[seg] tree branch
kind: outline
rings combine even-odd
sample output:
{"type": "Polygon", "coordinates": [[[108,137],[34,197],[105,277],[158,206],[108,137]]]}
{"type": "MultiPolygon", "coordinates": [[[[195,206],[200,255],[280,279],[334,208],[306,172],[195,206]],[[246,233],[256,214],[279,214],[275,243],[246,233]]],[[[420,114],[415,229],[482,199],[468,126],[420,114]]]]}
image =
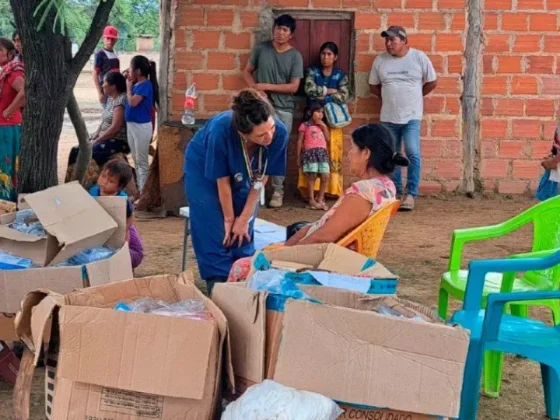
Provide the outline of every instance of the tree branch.
{"type": "Polygon", "coordinates": [[[100,1],[87,34],[78,51],[70,63],[70,69],[74,75],[79,74],[91,56],[102,35],[104,27],[109,17],[111,11],[116,0],[98,0],[100,1]]]}
{"type": "Polygon", "coordinates": [[[67,111],[74,127],[78,138],[79,147],[79,151],[72,176],[72,179],[78,180],[83,186],[84,179],[92,154],[92,145],[86,125],[84,121],[77,101],[73,92],[71,93],[67,105],[67,111]]]}

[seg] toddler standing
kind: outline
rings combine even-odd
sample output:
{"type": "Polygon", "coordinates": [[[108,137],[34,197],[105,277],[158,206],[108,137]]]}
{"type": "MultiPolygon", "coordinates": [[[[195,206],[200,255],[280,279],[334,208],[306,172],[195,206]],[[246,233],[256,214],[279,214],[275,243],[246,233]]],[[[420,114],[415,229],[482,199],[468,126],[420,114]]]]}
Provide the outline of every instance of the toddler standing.
{"type": "Polygon", "coordinates": [[[330,173],[329,156],[327,145],[330,139],[329,129],[324,121],[324,116],[323,105],[319,102],[312,102],[306,111],[304,121],[300,126],[298,131],[297,158],[298,164],[307,177],[308,185],[309,207],[315,210],[329,210],[325,202],[325,192],[330,173]],[[314,185],[318,176],[320,179],[320,186],[317,197],[315,198],[314,185]]]}

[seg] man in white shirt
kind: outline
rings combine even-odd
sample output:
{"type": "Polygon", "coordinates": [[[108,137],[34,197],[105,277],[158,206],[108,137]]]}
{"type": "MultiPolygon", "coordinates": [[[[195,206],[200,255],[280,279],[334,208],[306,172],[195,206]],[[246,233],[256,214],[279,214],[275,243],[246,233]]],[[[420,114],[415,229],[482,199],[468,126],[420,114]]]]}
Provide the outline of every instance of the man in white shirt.
{"type": "Polygon", "coordinates": [[[381,54],[374,60],[369,78],[371,92],[382,99],[381,120],[392,132],[396,141],[396,150],[400,151],[404,142],[405,153],[410,162],[407,173],[407,180],[406,193],[402,187],[401,171],[398,167],[393,175],[398,194],[402,197],[401,210],[413,210],[417,195],[421,172],[420,136],[423,111],[423,97],[427,95],[434,90],[437,84],[437,76],[434,68],[430,60],[424,52],[409,47],[405,29],[399,26],[392,26],[380,34],[385,40],[386,52],[381,54]]]}

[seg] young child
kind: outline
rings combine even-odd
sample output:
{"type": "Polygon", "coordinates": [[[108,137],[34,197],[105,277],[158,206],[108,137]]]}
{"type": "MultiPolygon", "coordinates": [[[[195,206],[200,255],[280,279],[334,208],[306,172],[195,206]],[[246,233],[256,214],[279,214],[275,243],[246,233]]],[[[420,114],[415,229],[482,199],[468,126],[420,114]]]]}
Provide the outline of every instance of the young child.
{"type": "Polygon", "coordinates": [[[330,173],[329,156],[327,145],[330,139],[328,127],[323,120],[324,118],[323,105],[319,102],[311,102],[305,114],[305,120],[300,126],[298,131],[297,158],[298,164],[307,177],[308,185],[309,207],[316,210],[329,210],[325,202],[325,192],[330,173]],[[318,176],[320,179],[320,186],[317,197],[315,198],[314,185],[318,176]]]}
{"type": "Polygon", "coordinates": [[[133,174],[132,169],[127,163],[114,159],[107,162],[103,168],[97,180],[97,184],[90,189],[90,195],[95,196],[121,196],[126,200],[127,206],[126,214],[127,218],[127,228],[126,239],[129,244],[130,255],[133,269],[139,266],[143,259],[144,251],[142,242],[138,232],[133,223],[133,207],[129,200],[127,195],[123,190],[128,184],[132,178],[133,174]]]}
{"type": "Polygon", "coordinates": [[[127,132],[128,142],[134,160],[137,173],[138,190],[141,192],[147,180],[149,169],[148,156],[149,158],[149,148],[153,132],[152,117],[153,119],[153,109],[158,107],[159,101],[159,89],[157,81],[156,68],[156,64],[144,56],[139,55],[133,57],[130,64],[130,68],[127,74],[127,96],[128,102],[125,111],[125,119],[127,126],[127,132]]]}

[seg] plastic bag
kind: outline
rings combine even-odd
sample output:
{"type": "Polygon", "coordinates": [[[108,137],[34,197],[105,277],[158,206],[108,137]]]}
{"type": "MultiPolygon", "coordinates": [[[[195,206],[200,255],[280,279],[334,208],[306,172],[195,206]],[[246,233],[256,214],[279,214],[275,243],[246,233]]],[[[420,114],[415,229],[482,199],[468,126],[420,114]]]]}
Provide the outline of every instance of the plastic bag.
{"type": "Polygon", "coordinates": [[[550,180],[550,170],[546,169],[541,177],[536,193],[536,198],[540,201],[545,201],[550,198],[555,197],[559,192],[559,184],[556,182],[550,180]]]}
{"type": "Polygon", "coordinates": [[[423,318],[417,316],[410,318],[409,318],[395,310],[387,306],[383,305],[379,305],[376,309],[379,314],[398,318],[403,318],[412,320],[416,321],[425,322],[423,318]]]}
{"type": "Polygon", "coordinates": [[[282,385],[270,380],[266,380],[261,383],[250,387],[240,398],[227,406],[220,420],[247,420],[251,419],[268,420],[336,420],[343,412],[333,400],[316,393],[305,391],[300,391],[282,385]]]}
{"type": "Polygon", "coordinates": [[[28,269],[33,267],[34,265],[33,261],[29,259],[20,257],[0,250],[0,270],[9,270],[28,269]]]}
{"type": "Polygon", "coordinates": [[[47,235],[45,230],[40,221],[36,220],[31,222],[26,222],[27,220],[36,218],[34,211],[30,209],[26,209],[16,213],[15,221],[7,226],[11,228],[18,231],[24,233],[41,237],[46,237],[47,235]]]}
{"type": "Polygon", "coordinates": [[[145,313],[149,313],[157,315],[168,316],[201,320],[208,320],[212,319],[211,313],[205,309],[204,301],[197,299],[188,299],[174,303],[169,303],[162,300],[156,300],[151,297],[141,298],[128,304],[120,302],[113,308],[118,311],[145,313]]]}
{"type": "Polygon", "coordinates": [[[54,266],[76,266],[83,265],[94,262],[109,258],[115,254],[115,250],[105,247],[99,247],[86,250],[78,253],[68,259],[57,264],[54,266]]]}

